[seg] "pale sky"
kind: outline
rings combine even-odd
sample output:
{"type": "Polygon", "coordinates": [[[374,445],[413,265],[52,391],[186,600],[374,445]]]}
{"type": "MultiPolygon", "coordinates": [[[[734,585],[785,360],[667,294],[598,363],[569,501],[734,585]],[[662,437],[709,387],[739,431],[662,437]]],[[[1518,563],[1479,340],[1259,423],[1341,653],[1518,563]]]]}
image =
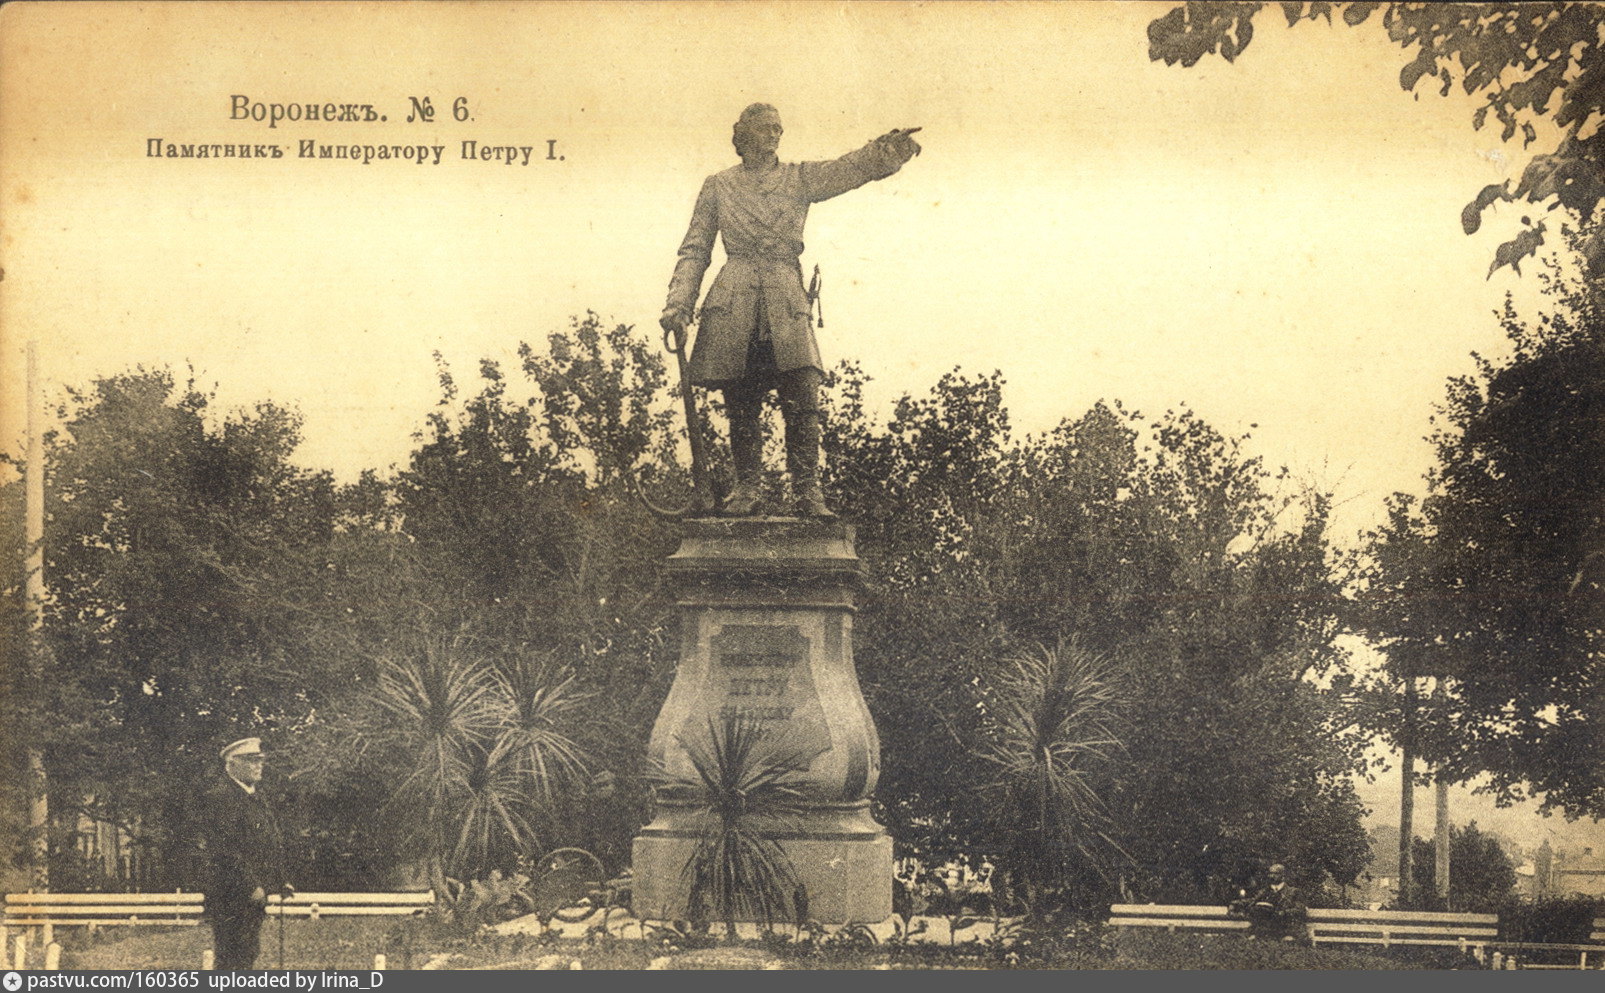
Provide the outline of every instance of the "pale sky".
{"type": "Polygon", "coordinates": [[[1511,176],[1521,152],[1469,127],[1469,100],[1404,94],[1395,82],[1402,56],[1377,27],[1283,26],[1273,9],[1237,66],[1211,59],[1188,71],[1148,62],[1145,26],[1169,4],[874,5],[250,6],[6,6],[1,22],[5,282],[0,287],[6,394],[15,397],[22,340],[39,337],[46,382],[78,382],[137,363],[192,363],[228,406],[271,397],[306,415],[304,461],[346,477],[401,460],[435,396],[434,349],[466,377],[482,357],[506,358],[588,308],[613,321],[652,327],[701,178],[734,162],[728,129],[742,105],[761,99],[781,108],[787,159],[832,158],[895,126],[921,126],[925,152],[899,175],[813,208],[804,263],[824,270],[825,359],[859,358],[877,381],[874,400],[926,389],[946,370],[1003,371],[1018,428],[1041,431],[1107,397],[1151,415],[1185,401],[1224,431],[1254,431],[1266,460],[1338,488],[1355,526],[1373,518],[1387,491],[1413,486],[1431,457],[1420,436],[1447,376],[1469,369],[1468,352],[1500,348],[1492,312],[1518,278],[1484,273],[1510,216],[1468,239],[1459,229],[1460,208],[1485,184],[1511,176]],[[371,102],[390,120],[376,124],[230,121],[233,94],[258,102],[371,102]],[[298,159],[304,140],[446,145],[441,165],[298,159]],[[279,161],[147,158],[148,140],[282,144],[279,161]],[[529,166],[462,161],[461,140],[537,147],[529,166]],[[431,96],[436,122],[405,124],[409,96],[431,96]],[[468,97],[473,122],[450,119],[455,97],[468,97]]]}
{"type": "Polygon", "coordinates": [[[47,393],[134,365],[192,364],[225,408],[271,398],[305,415],[303,462],[346,478],[402,461],[438,394],[431,352],[441,351],[465,383],[485,356],[516,366],[515,352],[587,310],[653,333],[677,247],[703,176],[735,163],[729,126],[746,103],[768,101],[782,112],[786,160],[833,158],[894,127],[920,126],[925,152],[898,175],[812,208],[804,266],[823,268],[826,362],[857,358],[877,381],[870,396],[882,414],[897,393],[926,391],[945,370],[1002,371],[1017,429],[1043,431],[1105,397],[1152,416],[1183,402],[1228,433],[1254,429],[1253,450],[1338,493],[1340,530],[1375,523],[1389,491],[1416,488],[1431,459],[1427,419],[1449,376],[1471,371],[1470,353],[1503,351],[1494,312],[1511,289],[1531,297],[1531,282],[1487,266],[1522,211],[1507,207],[1472,238],[1461,233],[1460,209],[1484,185],[1520,174],[1522,149],[1469,126],[1473,101],[1423,84],[1418,100],[1397,86],[1404,55],[1380,28],[1303,23],[1290,31],[1273,5],[1235,66],[1212,58],[1189,70],[1149,62],[1145,27],[1171,3],[1113,4],[112,4],[8,5],[0,9],[0,388],[8,400],[0,445],[20,451],[23,342],[37,338],[47,393]],[[375,124],[230,120],[233,94],[264,103],[371,103],[389,119],[375,124]],[[441,164],[298,159],[301,142],[444,145],[441,164]],[[148,139],[180,143],[277,143],[282,160],[149,158],[148,139]],[[462,140],[535,147],[528,166],[461,160],[462,140]],[[407,124],[408,96],[431,97],[436,121],[407,124]],[[455,98],[466,97],[473,121],[452,120],[455,98]]]}

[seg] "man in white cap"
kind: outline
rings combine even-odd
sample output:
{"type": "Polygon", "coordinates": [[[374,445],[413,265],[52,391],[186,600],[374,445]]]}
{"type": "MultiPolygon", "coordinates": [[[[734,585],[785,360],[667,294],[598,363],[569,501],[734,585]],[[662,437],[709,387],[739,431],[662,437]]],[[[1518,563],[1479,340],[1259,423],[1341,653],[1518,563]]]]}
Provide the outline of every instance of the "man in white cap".
{"type": "Polygon", "coordinates": [[[205,910],[215,938],[215,967],[220,970],[252,969],[258,952],[260,934],[269,892],[291,892],[285,880],[282,844],[278,826],[259,788],[265,760],[259,737],[236,740],[219,750],[226,774],[202,795],[201,841],[205,858],[205,910]]]}

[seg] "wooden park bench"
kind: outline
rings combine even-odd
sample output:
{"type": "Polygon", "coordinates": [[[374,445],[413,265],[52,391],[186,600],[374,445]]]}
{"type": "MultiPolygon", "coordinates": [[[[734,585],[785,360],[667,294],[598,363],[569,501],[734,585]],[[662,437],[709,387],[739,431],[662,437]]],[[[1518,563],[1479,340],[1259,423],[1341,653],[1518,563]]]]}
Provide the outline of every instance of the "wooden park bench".
{"type": "Polygon", "coordinates": [[[1226,906],[1193,905],[1120,904],[1111,905],[1110,926],[1121,928],[1162,928],[1171,933],[1183,931],[1222,934],[1247,931],[1250,923],[1245,919],[1229,917],[1226,906]]]}
{"type": "MultiPolygon", "coordinates": [[[[59,961],[59,947],[53,944],[55,927],[85,926],[93,932],[97,927],[146,925],[193,926],[202,921],[204,895],[177,891],[170,893],[36,893],[6,894],[3,923],[0,927],[0,958],[17,968],[17,959],[26,959],[30,935],[37,931],[39,948],[45,951],[46,968],[52,968],[52,948],[59,961]],[[7,941],[12,930],[22,930],[13,946],[7,941]]],[[[427,891],[394,893],[313,892],[298,893],[287,899],[270,895],[266,912],[269,917],[316,920],[326,916],[402,916],[420,914],[435,903],[434,893],[427,891]]],[[[202,968],[210,968],[208,950],[202,968]]]]}
{"type": "MultiPolygon", "coordinates": [[[[178,892],[170,893],[40,893],[6,894],[5,899],[4,927],[147,925],[194,925],[200,921],[204,905],[203,894],[178,892]]],[[[296,893],[287,900],[277,895],[269,896],[267,915],[317,919],[322,916],[385,916],[418,914],[435,903],[432,890],[419,892],[391,893],[314,892],[296,893]]]]}
{"type": "Polygon", "coordinates": [[[5,895],[3,925],[8,928],[76,926],[195,925],[200,919],[205,899],[201,894],[177,891],[170,893],[25,893],[5,895]]]}
{"type": "Polygon", "coordinates": [[[171,893],[21,893],[4,895],[4,916],[0,920],[0,959],[13,968],[26,968],[28,964],[30,936],[37,935],[45,969],[55,969],[59,963],[60,947],[54,941],[54,928],[82,925],[92,932],[102,926],[193,926],[199,922],[205,901],[201,894],[176,891],[171,893]],[[21,932],[11,939],[13,929],[21,932]]]}
{"type": "Polygon", "coordinates": [[[1482,959],[1486,948],[1494,942],[1498,934],[1498,917],[1494,914],[1383,910],[1310,909],[1306,923],[1313,944],[1375,944],[1383,946],[1423,946],[1458,947],[1482,959]]]}
{"type": "MultiPolygon", "coordinates": [[[[1458,947],[1478,956],[1498,938],[1497,915],[1425,912],[1311,909],[1306,920],[1308,938],[1312,944],[1346,944],[1417,945],[1458,947]]],[[[1121,928],[1162,928],[1173,934],[1179,931],[1220,934],[1248,932],[1249,921],[1229,916],[1225,906],[1134,904],[1114,904],[1108,924],[1121,928]]]]}
{"type": "Polygon", "coordinates": [[[1602,963],[1597,967],[1605,970],[1605,917],[1593,920],[1587,943],[1542,943],[1503,941],[1490,942],[1489,947],[1509,956],[1519,957],[1519,969],[1590,969],[1590,960],[1602,963]],[[1577,956],[1575,963],[1543,963],[1531,961],[1532,955],[1547,958],[1573,953],[1577,956]]]}
{"type": "Polygon", "coordinates": [[[435,903],[435,895],[431,889],[419,892],[298,892],[286,899],[278,895],[270,896],[266,912],[270,917],[303,918],[314,920],[327,916],[406,916],[420,914],[435,903]]]}

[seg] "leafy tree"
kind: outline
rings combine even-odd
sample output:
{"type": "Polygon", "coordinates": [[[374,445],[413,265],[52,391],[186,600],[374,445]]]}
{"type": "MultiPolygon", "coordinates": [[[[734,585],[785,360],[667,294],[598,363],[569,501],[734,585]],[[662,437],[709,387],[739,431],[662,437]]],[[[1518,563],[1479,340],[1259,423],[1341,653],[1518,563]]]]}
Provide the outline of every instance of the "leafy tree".
{"type": "Polygon", "coordinates": [[[438,569],[443,591],[454,591],[447,608],[460,617],[504,602],[535,580],[551,580],[562,576],[573,531],[571,508],[585,500],[585,481],[550,440],[535,435],[533,414],[528,405],[507,403],[507,382],[497,364],[481,362],[482,391],[466,401],[460,414],[453,415],[459,387],[448,369],[440,368],[441,398],[429,418],[428,430],[395,483],[396,509],[403,531],[418,542],[432,572],[438,569]]]}
{"type": "Polygon", "coordinates": [[[1280,495],[1272,487],[1292,485],[1241,452],[1241,439],[1227,438],[1186,412],[1169,415],[1152,425],[1153,452],[1134,458],[1130,497],[1116,501],[1140,515],[1130,556],[1145,566],[1116,590],[1139,627],[1122,632],[1122,652],[1141,661],[1138,676],[1146,690],[1130,717],[1139,730],[1128,745],[1131,771],[1110,801],[1131,831],[1127,846],[1139,859],[1138,884],[1170,893],[1217,899],[1256,864],[1285,860],[1295,881],[1311,890],[1326,876],[1347,884],[1362,870],[1367,854],[1358,801],[1347,776],[1359,766],[1364,742],[1345,711],[1341,680],[1323,689],[1316,680],[1332,676],[1344,658],[1334,645],[1340,594],[1327,563],[1326,496],[1300,488],[1280,495]]]}
{"type": "Polygon", "coordinates": [[[12,787],[9,802],[0,803],[0,836],[7,843],[0,866],[0,885],[13,892],[35,885],[35,833],[31,823],[29,802],[33,791],[25,787],[33,773],[29,760],[29,746],[54,740],[72,740],[80,731],[68,717],[65,727],[51,720],[74,712],[73,685],[50,677],[55,668],[46,642],[32,631],[32,614],[26,594],[27,560],[24,533],[24,481],[19,478],[0,486],[0,600],[0,726],[8,730],[0,738],[0,777],[12,787]]]}
{"type": "MultiPolygon", "coordinates": [[[[1466,206],[1461,219],[1468,235],[1478,230],[1483,213],[1494,203],[1519,201],[1569,209],[1592,233],[1582,245],[1592,278],[1605,276],[1605,230],[1594,223],[1597,207],[1605,192],[1605,136],[1599,132],[1597,116],[1605,109],[1605,43],[1599,31],[1605,9],[1594,3],[1472,3],[1286,2],[1278,4],[1290,27],[1302,21],[1331,20],[1336,12],[1348,26],[1360,26],[1378,12],[1390,40],[1413,55],[1398,74],[1401,88],[1412,93],[1424,78],[1436,80],[1443,96],[1456,86],[1483,99],[1472,118],[1479,131],[1493,118],[1501,126],[1500,139],[1508,142],[1520,131],[1524,148],[1542,142],[1513,189],[1508,183],[1487,186],[1466,206]]],[[[1211,53],[1233,62],[1252,43],[1255,18],[1267,4],[1255,2],[1189,2],[1152,21],[1148,28],[1150,59],[1190,67],[1211,53]]],[[[1506,264],[1515,268],[1543,244],[1547,225],[1522,217],[1523,230],[1498,248],[1490,271],[1506,264]]]]}
{"type": "MultiPolygon", "coordinates": [[[[1583,259],[1588,285],[1550,291],[1565,312],[1527,326],[1507,307],[1504,322],[1515,353],[1499,363],[1480,359],[1477,374],[1452,381],[1433,436],[1440,463],[1429,481],[1434,491],[1420,507],[1396,497],[1387,524],[1371,536],[1360,625],[1388,644],[1390,674],[1405,705],[1373,707],[1377,726],[1458,778],[1491,771],[1493,789],[1507,798],[1530,786],[1549,806],[1594,816],[1605,810],[1604,715],[1597,686],[1600,564],[1605,550],[1594,486],[1601,465],[1599,308],[1605,251],[1597,205],[1605,192],[1605,138],[1597,126],[1605,95],[1605,53],[1601,5],[1566,3],[1476,4],[1282,3],[1288,25],[1340,15],[1355,27],[1380,10],[1389,39],[1414,55],[1401,71],[1400,85],[1410,92],[1426,77],[1483,97],[1472,124],[1500,121],[1502,141],[1521,133],[1525,147],[1543,141],[1516,185],[1485,187],[1462,213],[1466,232],[1475,232],[1491,204],[1516,201],[1567,208],[1579,227],[1561,226],[1564,239],[1583,259]],[[1418,705],[1410,699],[1419,677],[1436,677],[1437,691],[1418,705]]],[[[1213,52],[1233,61],[1249,44],[1261,3],[1187,3],[1149,24],[1150,58],[1189,67],[1213,52]]],[[[1524,230],[1498,248],[1492,268],[1518,264],[1543,244],[1547,226],[1523,217],[1524,230]]]]}
{"type": "Polygon", "coordinates": [[[595,312],[573,319],[569,331],[550,334],[544,356],[525,343],[519,349],[524,371],[540,388],[541,425],[557,451],[564,452],[570,463],[588,453],[596,479],[604,484],[635,471],[644,461],[657,460],[660,469],[673,462],[675,408],[668,401],[668,375],[662,356],[628,324],[606,329],[595,312]]]}
{"type": "Polygon", "coordinates": [[[1506,798],[1529,790],[1542,795],[1545,807],[1593,817],[1605,812],[1605,716],[1597,683],[1600,631],[1605,628],[1600,596],[1605,577],[1605,518],[1596,493],[1605,458],[1605,360],[1599,313],[1588,293],[1551,281],[1553,309],[1536,321],[1522,320],[1508,304],[1503,321],[1513,352],[1499,362],[1479,358],[1476,373],[1451,381],[1431,435],[1438,454],[1424,501],[1395,497],[1388,524],[1370,536],[1360,602],[1362,627],[1388,641],[1390,664],[1397,673],[1439,677],[1437,692],[1422,700],[1414,734],[1425,758],[1459,780],[1490,772],[1489,789],[1506,798]]]}
{"type": "Polygon", "coordinates": [[[1448,907],[1442,908],[1435,881],[1435,852],[1433,843],[1420,838],[1414,838],[1414,881],[1416,892],[1423,895],[1419,902],[1423,909],[1441,909],[1477,913],[1495,913],[1508,901],[1516,883],[1515,866],[1496,837],[1481,832],[1474,821],[1465,826],[1452,828],[1450,834],[1450,879],[1448,907]]]}
{"type": "Polygon", "coordinates": [[[998,676],[998,662],[1030,644],[1077,634],[1089,649],[1129,660],[1134,686],[1127,757],[1087,780],[1121,828],[1117,840],[1138,862],[1123,874],[1142,893],[1186,900],[1224,890],[1239,862],[1289,858],[1310,878],[1353,879],[1367,857],[1359,806],[1345,775],[1358,764],[1362,743],[1340,711],[1343,689],[1321,689],[1310,680],[1341,660],[1333,646],[1339,597],[1325,562],[1325,505],[1319,495],[1276,496],[1273,476],[1191,415],[1174,414],[1151,425],[1115,406],[1100,405],[1044,438],[1012,438],[999,379],[945,375],[927,397],[902,399],[884,428],[863,415],[861,371],[849,367],[837,372],[828,422],[829,482],[838,506],[856,524],[870,579],[855,629],[860,676],[884,741],[880,797],[893,833],[918,856],[993,853],[1002,842],[972,793],[998,773],[981,755],[988,733],[971,691],[998,676]]]}
{"type": "Polygon", "coordinates": [[[1356,720],[1400,751],[1401,784],[1397,862],[1400,881],[1399,906],[1416,907],[1418,893],[1413,890],[1414,791],[1423,779],[1416,773],[1425,722],[1420,691],[1428,679],[1435,690],[1441,683],[1440,618],[1431,605],[1422,571],[1429,561],[1426,527],[1420,516],[1416,499],[1406,494],[1395,494],[1387,500],[1387,523],[1367,536],[1363,547],[1350,552],[1346,569],[1364,591],[1354,602],[1349,622],[1382,652],[1383,664],[1356,688],[1356,720]]]}
{"type": "Polygon", "coordinates": [[[658,572],[648,564],[672,550],[672,536],[631,498],[621,480],[643,460],[660,462],[671,445],[662,363],[627,326],[605,331],[594,314],[549,337],[546,357],[524,344],[522,368],[536,392],[527,401],[509,398],[509,381],[495,362],[480,363],[480,392],[459,403],[459,387],[448,368],[440,369],[441,397],[427,431],[395,485],[396,511],[406,533],[417,540],[465,610],[490,610],[505,619],[515,615],[548,646],[576,645],[593,654],[613,640],[619,600],[632,603],[651,595],[658,572]],[[645,585],[631,589],[631,577],[640,577],[645,585]]]}
{"type": "Polygon", "coordinates": [[[278,726],[305,707],[287,670],[280,631],[256,609],[252,578],[270,568],[284,550],[322,544],[333,532],[334,488],[327,475],[299,469],[289,461],[300,435],[296,416],[267,403],[217,419],[209,395],[163,371],[140,370],[96,380],[87,391],[71,391],[60,412],[64,429],[46,438],[46,648],[52,660],[36,720],[51,779],[53,813],[69,816],[83,810],[131,830],[138,842],[172,846],[195,776],[216,768],[217,743],[278,726]]]}
{"type": "Polygon", "coordinates": [[[882,769],[878,793],[891,833],[915,855],[946,858],[979,837],[981,813],[972,802],[959,802],[968,784],[983,782],[988,772],[977,756],[981,714],[974,702],[976,679],[1013,648],[999,622],[997,604],[1010,590],[992,584],[998,568],[980,528],[1007,489],[1013,471],[999,376],[971,380],[956,372],[944,376],[927,397],[903,397],[885,426],[870,421],[861,402],[866,376],[854,366],[837,369],[826,392],[825,483],[833,508],[855,524],[868,578],[855,628],[855,655],[863,688],[882,740],[882,769]]]}
{"type": "MultiPolygon", "coordinates": [[[[348,495],[374,530],[353,529],[365,558],[340,579],[374,591],[344,620],[330,618],[357,673],[372,681],[380,657],[411,657],[428,632],[459,631],[487,661],[484,677],[513,688],[553,666],[573,673],[568,697],[583,696],[585,720],[570,730],[592,773],[609,772],[593,786],[565,775],[561,795],[543,796],[527,827],[500,834],[593,848],[615,865],[623,860],[642,811],[645,741],[670,678],[677,631],[661,580],[662,562],[674,548],[674,534],[635,502],[622,478],[632,460],[657,458],[666,448],[662,385],[627,327],[604,332],[595,314],[550,337],[550,357],[538,358],[525,346],[524,370],[536,391],[527,401],[509,395],[515,385],[494,362],[480,363],[478,391],[464,399],[450,370],[440,368],[441,398],[407,465],[389,485],[370,480],[374,492],[348,495]]],[[[531,711],[525,724],[531,741],[539,741],[538,713],[531,711]]],[[[339,774],[350,788],[363,789],[353,766],[339,774]]],[[[510,846],[490,844],[477,852],[500,851],[505,862],[510,846]]],[[[531,704],[542,696],[525,692],[510,697],[531,704]]],[[[486,766],[475,773],[489,782],[496,767],[486,766]]],[[[482,870],[497,860],[468,859],[482,870]]],[[[349,699],[330,704],[349,711],[349,699]]]]}

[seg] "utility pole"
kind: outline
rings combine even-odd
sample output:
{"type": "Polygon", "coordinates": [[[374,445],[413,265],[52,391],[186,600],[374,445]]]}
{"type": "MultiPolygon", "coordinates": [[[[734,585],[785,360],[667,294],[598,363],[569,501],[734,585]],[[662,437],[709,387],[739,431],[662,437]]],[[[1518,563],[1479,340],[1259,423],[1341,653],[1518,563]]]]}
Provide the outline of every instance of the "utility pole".
{"type": "MultiPolygon", "coordinates": [[[[27,445],[25,491],[26,599],[29,615],[28,661],[30,680],[36,686],[42,683],[40,648],[45,593],[43,531],[44,509],[44,473],[37,363],[37,341],[29,340],[26,352],[26,419],[27,445]]],[[[43,753],[37,742],[30,742],[27,749],[29,804],[29,824],[33,885],[39,890],[49,890],[49,815],[48,780],[43,753]]]]}

